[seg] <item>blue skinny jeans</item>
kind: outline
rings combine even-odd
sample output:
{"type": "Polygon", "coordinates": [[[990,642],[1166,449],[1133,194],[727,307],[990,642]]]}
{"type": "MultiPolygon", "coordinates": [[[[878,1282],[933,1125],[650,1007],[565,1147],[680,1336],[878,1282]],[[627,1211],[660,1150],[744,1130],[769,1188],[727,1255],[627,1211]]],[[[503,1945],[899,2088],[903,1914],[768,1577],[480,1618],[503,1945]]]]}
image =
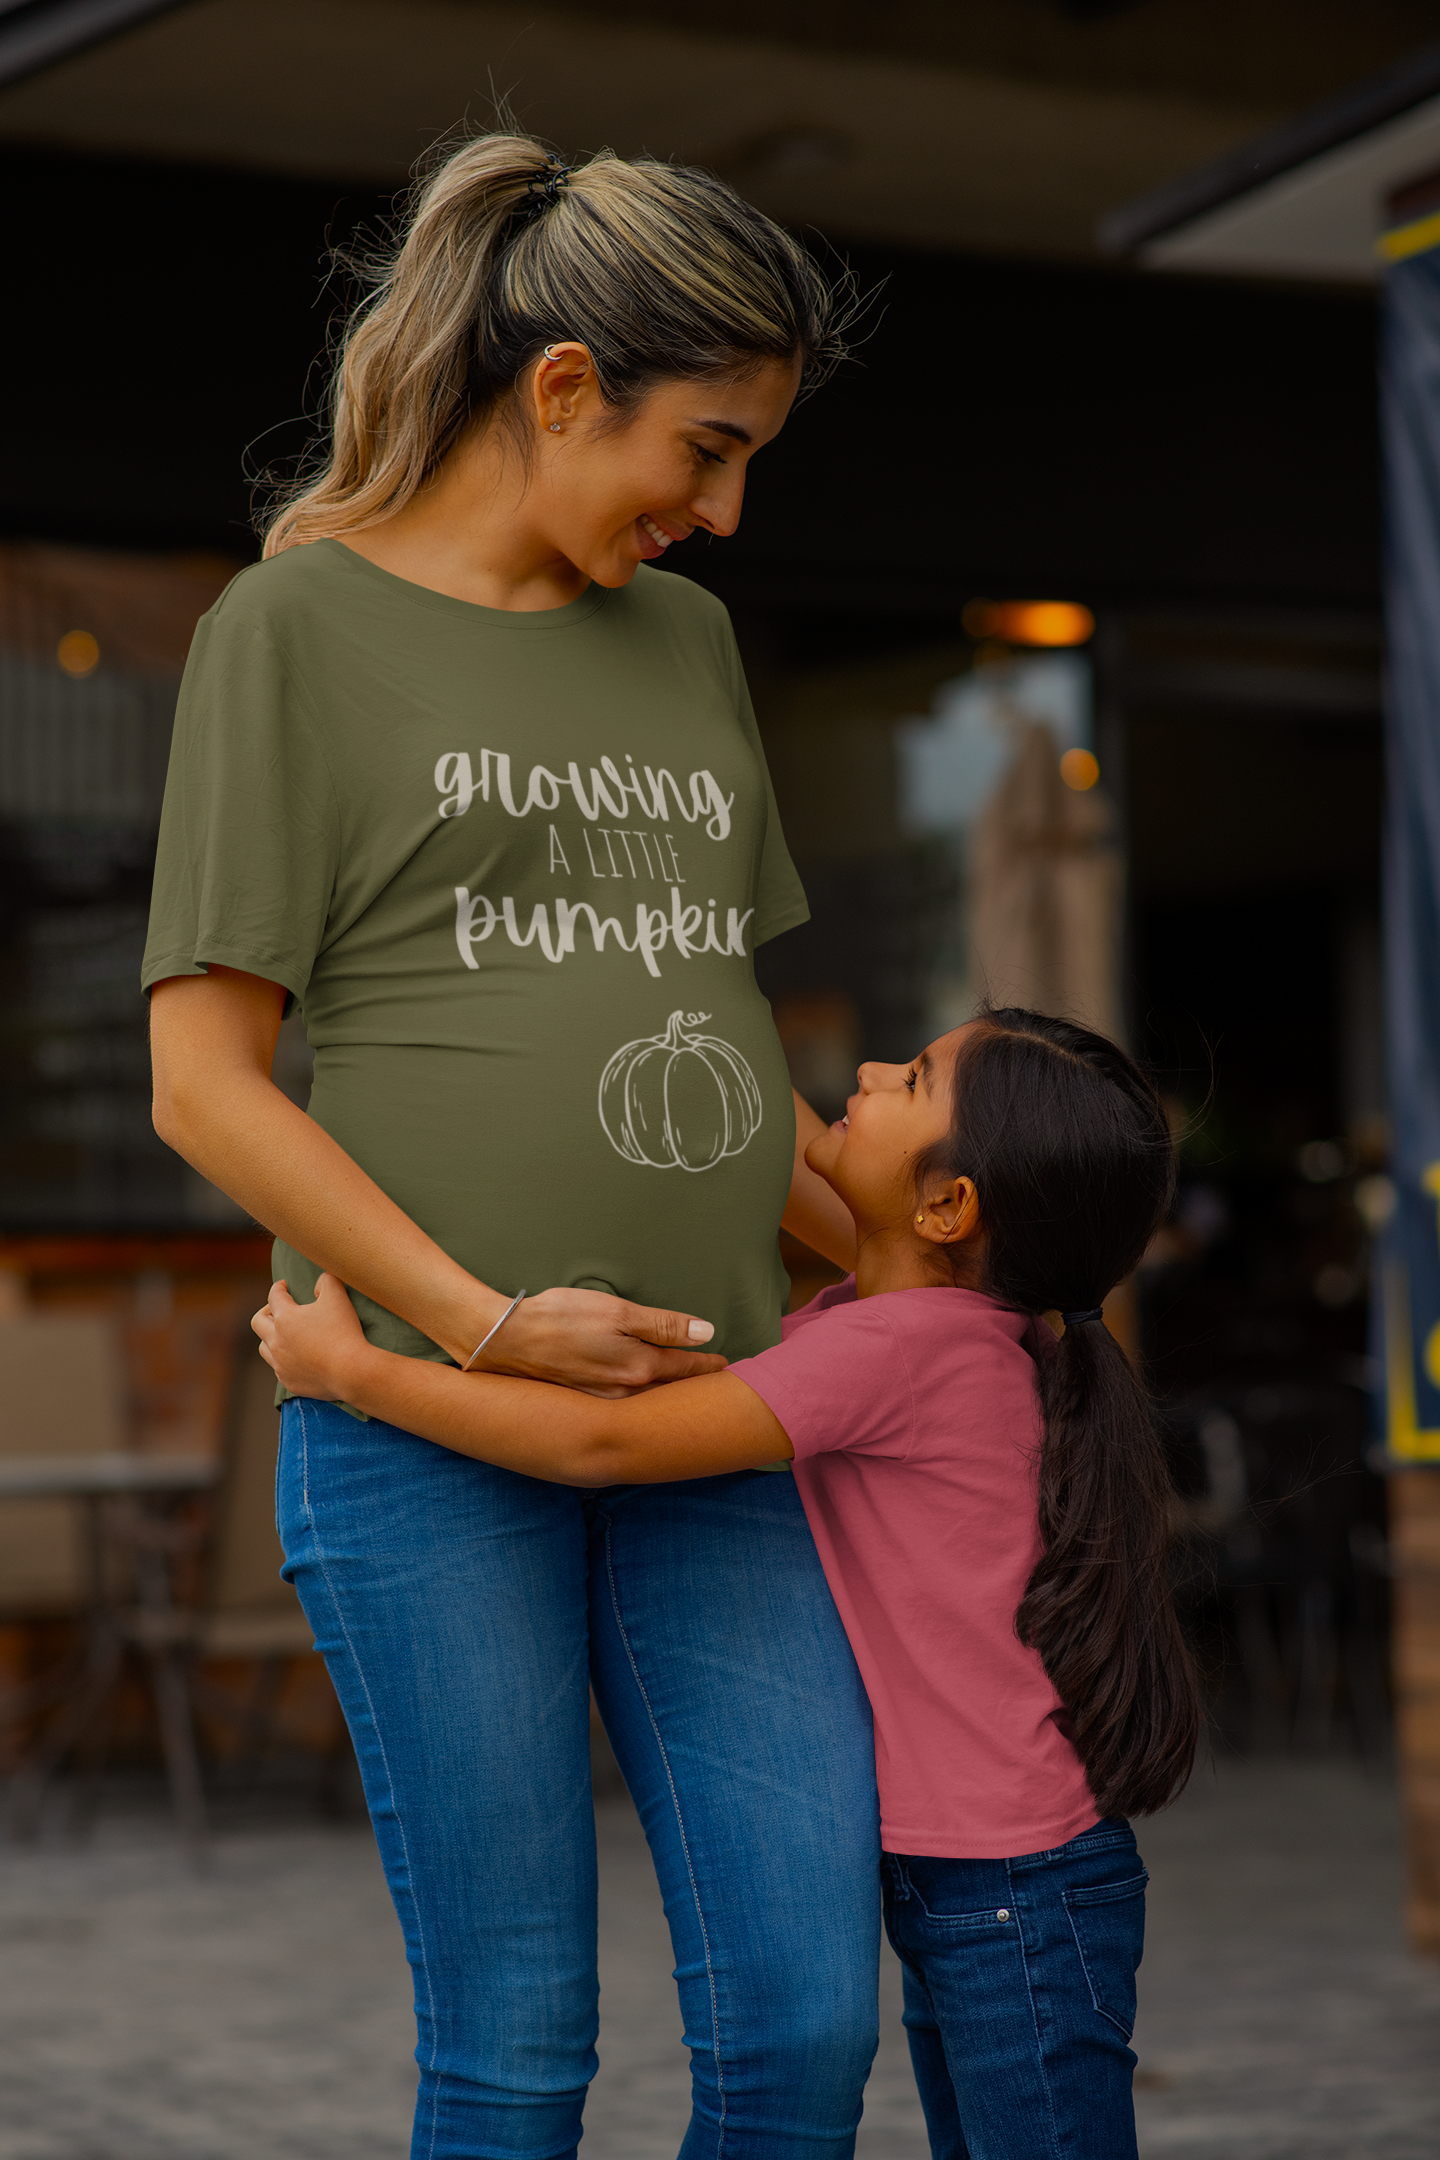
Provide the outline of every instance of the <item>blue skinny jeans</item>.
{"type": "Polygon", "coordinates": [[[886,1853],[883,1865],[885,1926],[904,1969],[904,2019],[934,2160],[1136,2160],[1132,2081],[1136,2058],[1128,2046],[1136,2014],[1136,1973],[1143,1947],[1146,1875],[1128,1822],[1110,1817],[1060,1847],[1010,1860],[944,1859],[886,1853]]]}
{"type": "Polygon", "coordinates": [[[589,1767],[590,1684],[641,1817],[662,1886],[692,2067],[692,2113],[680,2160],[849,2160],[877,2035],[878,1823],[870,1710],[789,1475],[757,1473],[585,1493],[486,1466],[381,1423],[357,1421],[335,1406],[299,1398],[283,1409],[277,1512],[287,1565],[346,1713],[414,1978],[420,2076],[411,2160],[574,2160],[586,2088],[597,2067],[596,1858],[589,1767]]]}

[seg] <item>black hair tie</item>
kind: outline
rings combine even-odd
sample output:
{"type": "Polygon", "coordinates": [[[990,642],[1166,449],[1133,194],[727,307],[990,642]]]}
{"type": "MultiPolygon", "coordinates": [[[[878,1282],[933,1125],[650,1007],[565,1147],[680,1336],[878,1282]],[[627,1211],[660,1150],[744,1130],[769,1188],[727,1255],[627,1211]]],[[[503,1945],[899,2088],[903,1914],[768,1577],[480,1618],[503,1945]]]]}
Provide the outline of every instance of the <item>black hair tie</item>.
{"type": "Polygon", "coordinates": [[[1061,1311],[1060,1316],[1062,1322],[1067,1328],[1103,1320],[1103,1306],[1088,1309],[1069,1311],[1061,1311]]]}
{"type": "Polygon", "coordinates": [[[542,167],[538,168],[528,181],[528,191],[538,204],[552,206],[559,200],[559,191],[575,168],[565,164],[558,158],[549,156],[542,167]]]}

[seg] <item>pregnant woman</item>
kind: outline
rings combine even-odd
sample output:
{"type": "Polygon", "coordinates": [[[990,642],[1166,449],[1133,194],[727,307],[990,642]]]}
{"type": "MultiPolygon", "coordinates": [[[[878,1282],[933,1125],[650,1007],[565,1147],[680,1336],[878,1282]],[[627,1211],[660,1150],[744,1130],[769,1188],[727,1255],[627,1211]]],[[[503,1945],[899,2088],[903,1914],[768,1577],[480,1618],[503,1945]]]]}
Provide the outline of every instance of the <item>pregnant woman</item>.
{"type": "MultiPolygon", "coordinates": [[[[273,522],[262,562],[237,578],[198,630],[178,713],[144,979],[152,994],[156,1127],[196,1168],[277,1233],[275,1271],[304,1300],[323,1269],[348,1282],[369,1340],[413,1357],[618,1393],[713,1369],[776,1343],[786,1286],[775,1246],[779,1221],[848,1267],[854,1225],[802,1156],[820,1121],[793,1097],[751,955],[804,916],[726,613],[696,585],[649,567],[694,531],[724,537],[738,524],[747,464],[835,354],[832,302],[800,247],[708,175],[607,156],[568,168],[522,137],[464,144],[433,173],[339,356],[328,463],[273,522]],[[272,1048],[288,1003],[301,1006],[317,1063],[308,1117],[270,1084],[272,1048]]],[[[414,1975],[420,2075],[413,2153],[431,2160],[561,2160],[575,2153],[597,2036],[596,1879],[587,1740],[591,1681],[656,1861],[672,1933],[694,2094],[683,2160],[839,2160],[850,2153],[876,2034],[877,1820],[869,1710],[786,1467],[585,1493],[480,1464],[331,1403],[297,1397],[282,1408],[278,1511],[288,1565],[347,1715],[414,1975]]]]}

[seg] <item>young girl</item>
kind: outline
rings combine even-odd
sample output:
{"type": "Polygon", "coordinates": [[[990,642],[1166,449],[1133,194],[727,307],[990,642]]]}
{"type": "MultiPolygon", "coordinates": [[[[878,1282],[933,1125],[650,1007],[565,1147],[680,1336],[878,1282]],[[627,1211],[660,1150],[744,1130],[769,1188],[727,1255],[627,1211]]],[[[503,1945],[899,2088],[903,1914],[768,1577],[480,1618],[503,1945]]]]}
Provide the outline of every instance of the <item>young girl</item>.
{"type": "Polygon", "coordinates": [[[1135,2153],[1130,2050],[1147,1881],[1125,1816],[1162,1808],[1186,1781],[1198,1733],[1196,1685],[1168,1594],[1165,1563],[1168,1481],[1139,1382],[1100,1318],[1102,1296],[1134,1266],[1169,1202],[1174,1167],[1166,1120],[1152,1085],[1114,1043],[1069,1023],[1014,1009],[989,1009],[903,1067],[865,1065],[846,1117],[809,1144],[807,1159],[849,1207],[860,1235],[856,1274],[786,1322],[782,1344],[720,1372],[621,1401],[403,1359],[368,1345],[341,1286],[326,1276],[305,1308],[279,1283],[254,1323],[266,1357],[294,1395],[333,1398],[453,1449],[536,1477],[588,1488],[719,1474],[788,1458],[875,1711],[887,1929],[905,1970],[905,2022],[936,2160],[1119,2160],[1135,2153]]]}

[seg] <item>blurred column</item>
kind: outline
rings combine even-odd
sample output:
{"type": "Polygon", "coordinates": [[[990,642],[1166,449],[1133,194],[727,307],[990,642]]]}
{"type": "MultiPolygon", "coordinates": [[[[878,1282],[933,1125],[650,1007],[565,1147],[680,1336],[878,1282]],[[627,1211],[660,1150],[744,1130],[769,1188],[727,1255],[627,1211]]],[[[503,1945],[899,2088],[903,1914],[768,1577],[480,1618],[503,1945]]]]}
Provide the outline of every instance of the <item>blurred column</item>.
{"type": "Polygon", "coordinates": [[[1123,1037],[1120,960],[1123,907],[1123,866],[1113,805],[1085,769],[1082,789],[1066,782],[1050,728],[1033,722],[1024,728],[1017,757],[976,823],[970,866],[971,937],[985,991],[996,1005],[1017,1005],[1073,1019],[1112,1037],[1123,1037]]]}
{"type": "Polygon", "coordinates": [[[1399,261],[1388,277],[1384,304],[1381,384],[1387,497],[1387,826],[1385,840],[1386,1035],[1396,1206],[1385,1235],[1382,1274],[1386,1445],[1390,1467],[1391,1544],[1397,1573],[1393,1651],[1402,1782],[1410,1853],[1409,1927],[1415,1947],[1440,1954],[1440,1423],[1440,251],[1430,249],[1399,261]]]}

